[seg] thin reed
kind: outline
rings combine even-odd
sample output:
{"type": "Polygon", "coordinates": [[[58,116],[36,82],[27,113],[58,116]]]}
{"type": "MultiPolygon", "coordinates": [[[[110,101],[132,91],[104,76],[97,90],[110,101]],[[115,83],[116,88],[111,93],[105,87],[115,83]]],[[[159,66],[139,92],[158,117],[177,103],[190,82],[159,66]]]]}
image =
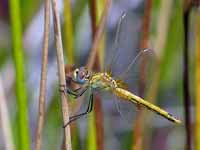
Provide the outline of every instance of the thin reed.
{"type": "MultiPolygon", "coordinates": [[[[66,81],[65,76],[64,63],[63,50],[61,32],[60,21],[58,11],[58,4],[56,0],[52,0],[52,7],[54,23],[55,40],[56,48],[57,59],[58,73],[59,79],[60,91],[64,91],[66,88],[66,81]]],[[[64,92],[61,92],[62,109],[63,117],[63,125],[64,125],[69,122],[69,108],[68,104],[67,97],[64,92]]],[[[64,128],[64,149],[69,150],[73,149],[72,148],[71,143],[71,136],[70,127],[68,124],[68,126],[64,128]]]]}
{"type": "Polygon", "coordinates": [[[36,150],[40,150],[41,149],[42,139],[42,134],[44,121],[45,111],[46,93],[46,87],[47,73],[48,55],[49,41],[49,37],[50,19],[50,0],[45,0],[44,19],[45,17],[44,30],[44,38],[43,42],[42,59],[41,75],[40,86],[40,90],[39,103],[38,120],[37,130],[36,139],[36,143],[35,148],[36,150]]]}
{"type": "Polygon", "coordinates": [[[196,100],[195,100],[196,102],[195,105],[196,103],[195,112],[196,110],[195,115],[196,113],[195,120],[195,146],[196,150],[200,149],[200,145],[199,141],[200,137],[200,27],[199,29],[200,25],[200,13],[198,9],[197,12],[197,13],[195,17],[196,19],[196,27],[195,44],[195,56],[196,54],[195,63],[196,63],[195,66],[195,86],[196,84],[195,88],[196,100]]]}

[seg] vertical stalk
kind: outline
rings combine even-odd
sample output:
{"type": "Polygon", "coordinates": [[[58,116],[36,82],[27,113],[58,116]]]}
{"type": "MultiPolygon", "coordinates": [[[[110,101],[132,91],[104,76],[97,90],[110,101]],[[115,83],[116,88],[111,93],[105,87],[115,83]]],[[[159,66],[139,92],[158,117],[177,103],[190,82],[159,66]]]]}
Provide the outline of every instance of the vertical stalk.
{"type": "MultiPolygon", "coordinates": [[[[55,38],[57,57],[58,72],[59,80],[59,84],[61,89],[60,90],[64,91],[66,88],[66,83],[64,66],[63,49],[62,42],[60,25],[60,21],[58,11],[58,5],[57,0],[52,0],[52,6],[54,25],[55,38]]],[[[69,120],[69,110],[67,97],[64,92],[61,92],[62,111],[63,116],[63,120],[64,126],[69,120]]],[[[68,125],[68,126],[64,128],[64,148],[67,150],[71,150],[72,148],[71,144],[71,140],[70,125],[68,125]]]]}
{"type": "MultiPolygon", "coordinates": [[[[102,103],[101,99],[100,97],[96,95],[95,98],[96,99],[94,104],[95,120],[95,125],[97,130],[96,131],[96,136],[97,150],[103,150],[104,148],[104,137],[103,120],[102,103]]],[[[94,20],[92,20],[93,24],[92,28],[93,36],[93,41],[95,37],[95,34],[97,27],[100,23],[99,22],[103,13],[103,8],[105,8],[105,0],[100,0],[102,1],[96,1],[96,5],[93,6],[95,7],[91,7],[91,11],[95,12],[96,9],[96,13],[92,14],[91,12],[91,19],[94,18],[94,20]],[[92,16],[92,15],[97,15],[93,17],[92,16]]],[[[101,71],[102,69],[103,63],[102,58],[104,57],[103,54],[105,46],[104,44],[105,40],[105,33],[104,31],[101,39],[99,42],[98,52],[96,55],[96,61],[93,67],[96,70],[101,71]]]]}
{"type": "Polygon", "coordinates": [[[66,32],[64,32],[66,53],[67,63],[70,65],[74,64],[74,50],[73,45],[74,39],[73,34],[72,17],[71,4],[71,0],[64,0],[64,31],[66,32]]]}
{"type": "MultiPolygon", "coordinates": [[[[101,101],[100,97],[96,96],[95,97],[94,110],[95,111],[90,114],[89,123],[89,134],[88,143],[88,148],[92,149],[91,150],[95,149],[102,150],[103,148],[103,127],[103,117],[101,113],[102,113],[101,101]],[[95,147],[91,147],[91,142],[94,143],[95,145],[95,147]]],[[[98,24],[99,18],[101,17],[99,17],[102,12],[100,13],[98,13],[98,2],[95,0],[90,0],[90,13],[92,32],[92,39],[94,43],[94,40],[98,24]]],[[[101,47],[100,49],[100,45],[102,45],[102,39],[100,39],[97,53],[96,54],[96,60],[92,67],[93,68],[100,71],[100,50],[104,50],[101,47]]],[[[102,0],[101,2],[103,2],[102,0]]]]}
{"type": "Polygon", "coordinates": [[[104,150],[104,130],[103,126],[104,122],[103,116],[102,103],[101,98],[99,96],[95,96],[95,100],[96,102],[94,103],[95,117],[95,125],[97,130],[96,133],[96,138],[97,150],[104,150]]]}
{"type": "Polygon", "coordinates": [[[191,4],[189,0],[185,0],[183,20],[184,30],[184,41],[183,58],[183,91],[184,101],[185,117],[185,121],[186,135],[186,148],[187,150],[191,150],[192,146],[191,137],[191,112],[190,108],[191,104],[190,94],[189,87],[189,26],[190,22],[189,22],[191,6],[190,4],[191,4]]]}
{"type": "MultiPolygon", "coordinates": [[[[151,14],[152,0],[147,0],[145,4],[144,13],[143,23],[142,28],[142,37],[140,45],[140,49],[142,50],[146,48],[148,48],[149,34],[150,20],[151,14]]],[[[142,132],[143,132],[141,126],[142,128],[143,121],[142,114],[142,110],[139,105],[138,108],[138,109],[136,121],[134,128],[134,133],[133,150],[140,150],[142,149],[142,145],[143,141],[142,132]]],[[[145,59],[143,59],[141,64],[140,65],[140,74],[141,74],[139,82],[140,82],[139,92],[140,96],[144,96],[144,88],[146,80],[145,77],[146,76],[145,73],[146,63],[145,59]],[[144,78],[141,78],[142,77],[144,78]]]]}
{"type": "Polygon", "coordinates": [[[87,145],[87,150],[97,150],[96,133],[96,127],[94,123],[95,123],[95,117],[94,112],[91,112],[89,115],[88,130],[87,145]]]}
{"type": "Polygon", "coordinates": [[[35,148],[36,150],[40,150],[41,149],[42,137],[42,131],[44,119],[45,112],[45,108],[46,90],[46,83],[47,73],[48,55],[48,44],[49,36],[50,18],[50,0],[45,0],[44,18],[45,19],[44,24],[44,36],[43,43],[42,60],[41,74],[40,87],[39,105],[38,121],[37,128],[36,143],[35,148]]]}
{"type": "Polygon", "coordinates": [[[28,117],[27,94],[25,83],[25,68],[24,63],[25,65],[24,59],[24,55],[22,43],[22,32],[21,21],[20,8],[20,4],[19,0],[9,0],[9,7],[11,23],[12,35],[13,55],[15,69],[16,79],[16,90],[17,106],[17,110],[18,110],[17,114],[18,136],[19,144],[19,149],[22,150],[26,150],[30,149],[30,141],[28,117]]]}
{"type": "Polygon", "coordinates": [[[196,116],[195,127],[195,149],[198,150],[200,149],[200,142],[199,144],[200,136],[200,12],[198,9],[196,16],[197,20],[196,29],[196,36],[195,40],[196,38],[195,47],[196,56],[195,63],[196,61],[195,68],[195,82],[196,86],[195,90],[196,98],[196,103],[195,107],[196,106],[195,110],[196,112],[195,111],[196,116]]]}
{"type": "MultiPolygon", "coordinates": [[[[90,150],[97,150],[97,129],[95,125],[95,111],[92,111],[89,115],[88,130],[87,149],[90,150]]],[[[97,11],[96,4],[97,6],[96,0],[91,0],[89,1],[90,7],[90,15],[92,31],[92,39],[93,41],[91,42],[94,42],[94,38],[96,30],[96,22],[97,18],[96,13],[97,15],[97,11]]],[[[96,53],[96,57],[97,61],[95,62],[99,63],[98,52],[96,53]]],[[[96,95],[95,97],[94,96],[95,100],[94,106],[96,102],[96,95]]],[[[91,68],[93,68],[93,65],[95,64],[92,64],[91,68]]]]}
{"type": "MultiPolygon", "coordinates": [[[[98,18],[96,9],[97,7],[97,1],[90,0],[90,10],[93,36],[93,42],[91,50],[88,58],[87,65],[88,69],[90,70],[93,68],[100,70],[99,53],[98,49],[99,50],[103,48],[103,45],[100,49],[101,42],[100,42],[102,39],[106,22],[107,14],[108,16],[108,11],[110,4],[111,1],[110,0],[106,0],[105,2],[104,9],[101,13],[101,17],[99,17],[98,21],[97,18],[98,18]],[[99,60],[95,62],[95,60],[99,60]]],[[[99,97],[95,97],[95,106],[94,105],[95,111],[95,116],[94,115],[93,113],[90,114],[89,125],[88,147],[88,149],[92,150],[99,149],[97,150],[102,150],[104,146],[103,145],[103,117],[101,113],[100,103],[100,99],[99,97]],[[96,126],[94,126],[94,122],[96,119],[96,126]],[[95,118],[93,117],[97,117],[95,120],[93,119],[95,118]]]]}
{"type": "MultiPolygon", "coordinates": [[[[66,49],[66,53],[67,65],[65,66],[71,66],[75,64],[75,57],[74,40],[74,30],[73,30],[75,26],[73,28],[73,21],[76,21],[77,24],[76,18],[73,18],[72,20],[72,13],[71,4],[71,0],[64,0],[64,26],[63,24],[64,32],[64,48],[66,49]]],[[[73,149],[77,148],[78,146],[78,130],[76,122],[71,125],[71,133],[73,134],[72,139],[72,145],[73,149]]],[[[78,1],[78,3],[81,3],[76,7],[81,7],[82,10],[84,8],[84,4],[83,6],[82,3],[85,4],[81,1],[78,1]]],[[[75,84],[73,88],[76,89],[77,87],[76,88],[75,84]]],[[[80,9],[79,11],[81,11],[80,9]]],[[[80,103],[81,105],[81,102],[80,103]]]]}

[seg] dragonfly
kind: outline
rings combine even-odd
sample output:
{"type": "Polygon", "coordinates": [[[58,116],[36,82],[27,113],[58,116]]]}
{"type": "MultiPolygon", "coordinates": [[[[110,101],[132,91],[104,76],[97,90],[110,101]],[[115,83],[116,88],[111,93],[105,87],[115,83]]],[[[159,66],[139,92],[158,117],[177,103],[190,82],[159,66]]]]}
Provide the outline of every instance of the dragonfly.
{"type": "MultiPolygon", "coordinates": [[[[137,105],[140,105],[158,114],[172,122],[179,124],[181,123],[181,120],[175,118],[173,115],[157,106],[147,101],[131,92],[127,89],[124,88],[124,84],[123,81],[113,79],[111,73],[105,72],[90,73],[85,67],[81,67],[74,70],[72,80],[78,84],[84,85],[83,86],[83,87],[73,90],[67,89],[67,93],[74,96],[76,98],[77,98],[83,95],[87,90],[96,91],[101,90],[108,91],[120,98],[120,99],[125,101],[129,101],[137,105]]],[[[70,118],[69,122],[65,125],[63,126],[65,127],[69,124],[82,116],[87,114],[91,112],[93,107],[93,101],[94,99],[93,92],[90,96],[87,110],[83,113],[70,117],[70,118]]]]}
{"type": "MultiPolygon", "coordinates": [[[[90,91],[89,100],[87,108],[85,112],[72,116],[69,118],[69,122],[67,123],[63,126],[64,128],[72,122],[80,118],[85,115],[89,114],[93,109],[94,93],[97,92],[107,92],[112,94],[119,98],[122,101],[127,102],[125,101],[130,102],[138,106],[142,106],[147,109],[157,114],[174,123],[179,124],[182,122],[178,119],[168,112],[161,108],[151,103],[139,96],[130,91],[127,85],[123,80],[115,78],[110,70],[109,71],[97,72],[93,72],[89,70],[85,67],[79,67],[81,68],[76,68],[72,73],[72,75],[71,80],[75,83],[79,85],[80,87],[74,90],[67,88],[65,91],[65,93],[72,96],[76,99],[77,99],[82,96],[87,92],[85,91],[90,91]]],[[[128,67],[129,68],[125,71],[130,70],[130,66],[132,66],[137,58],[140,57],[141,54],[146,53],[150,49],[141,50],[138,54],[128,67]]],[[[118,34],[121,23],[125,15],[123,14],[117,28],[117,36],[119,36],[118,34]]]]}

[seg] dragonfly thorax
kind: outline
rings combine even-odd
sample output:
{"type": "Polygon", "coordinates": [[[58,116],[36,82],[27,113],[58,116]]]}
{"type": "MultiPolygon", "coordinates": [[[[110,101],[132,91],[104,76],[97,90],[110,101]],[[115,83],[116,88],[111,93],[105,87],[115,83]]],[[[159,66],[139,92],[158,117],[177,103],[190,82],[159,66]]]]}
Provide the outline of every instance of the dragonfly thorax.
{"type": "Polygon", "coordinates": [[[89,82],[93,89],[102,89],[109,90],[117,87],[117,83],[116,82],[109,74],[105,73],[97,73],[93,75],[92,75],[90,80],[89,82]]]}

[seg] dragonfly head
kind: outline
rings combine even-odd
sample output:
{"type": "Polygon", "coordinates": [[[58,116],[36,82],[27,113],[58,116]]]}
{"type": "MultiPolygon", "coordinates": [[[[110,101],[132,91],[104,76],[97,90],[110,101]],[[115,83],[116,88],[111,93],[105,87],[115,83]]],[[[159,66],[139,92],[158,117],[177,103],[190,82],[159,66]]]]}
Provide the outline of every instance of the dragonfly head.
{"type": "Polygon", "coordinates": [[[88,68],[82,67],[78,68],[77,68],[73,71],[72,80],[79,84],[83,84],[87,82],[89,80],[90,74],[88,70],[86,69],[88,68]]]}

